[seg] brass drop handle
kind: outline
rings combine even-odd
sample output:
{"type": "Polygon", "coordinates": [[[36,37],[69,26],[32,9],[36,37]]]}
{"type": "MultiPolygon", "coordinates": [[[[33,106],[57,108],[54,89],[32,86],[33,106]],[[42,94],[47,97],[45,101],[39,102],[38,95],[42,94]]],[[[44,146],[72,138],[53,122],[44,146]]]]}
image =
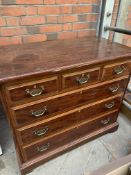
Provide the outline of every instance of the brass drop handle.
{"type": "Polygon", "coordinates": [[[110,118],[109,118],[105,120],[101,120],[101,122],[103,125],[107,125],[110,121],[110,118]]]}
{"type": "Polygon", "coordinates": [[[118,75],[123,73],[125,69],[125,67],[123,66],[118,66],[114,68],[114,72],[118,75]]]}
{"type": "Polygon", "coordinates": [[[47,110],[47,106],[44,106],[44,108],[36,111],[31,111],[31,114],[35,117],[41,117],[41,116],[45,115],[45,114],[47,110]]]}
{"type": "Polygon", "coordinates": [[[37,146],[37,152],[43,152],[47,150],[48,150],[49,146],[50,148],[50,143],[48,143],[46,144],[41,147],[37,146]]]}
{"type": "Polygon", "coordinates": [[[39,130],[33,131],[34,135],[39,136],[37,137],[45,135],[49,129],[48,127],[44,127],[43,129],[39,130]]]}
{"type": "Polygon", "coordinates": [[[82,73],[81,77],[76,77],[76,80],[80,85],[85,84],[89,81],[90,77],[90,75],[88,73],[87,75],[83,74],[82,73]]]}
{"type": "Polygon", "coordinates": [[[108,104],[105,104],[105,108],[110,109],[114,107],[115,106],[115,102],[112,102],[108,104]]]}
{"type": "Polygon", "coordinates": [[[113,93],[117,92],[119,88],[119,85],[113,87],[109,87],[109,90],[113,93]]]}
{"type": "Polygon", "coordinates": [[[27,94],[28,94],[33,97],[41,95],[45,89],[43,86],[42,86],[35,88],[31,89],[27,89],[25,90],[27,94]]]}

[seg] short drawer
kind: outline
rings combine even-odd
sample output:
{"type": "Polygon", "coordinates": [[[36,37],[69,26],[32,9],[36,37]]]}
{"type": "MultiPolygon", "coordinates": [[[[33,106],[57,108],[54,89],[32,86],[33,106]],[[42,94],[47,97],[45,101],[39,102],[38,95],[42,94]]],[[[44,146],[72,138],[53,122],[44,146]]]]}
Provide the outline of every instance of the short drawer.
{"type": "Polygon", "coordinates": [[[40,80],[32,81],[20,83],[12,86],[7,86],[6,89],[7,94],[10,102],[17,102],[22,100],[26,100],[31,98],[38,97],[43,95],[47,96],[57,92],[58,90],[58,77],[56,76],[52,76],[54,77],[46,78],[42,79],[42,77],[40,80]]]}
{"type": "Polygon", "coordinates": [[[122,76],[129,75],[131,71],[131,62],[127,62],[125,63],[121,63],[113,64],[105,66],[103,71],[102,80],[105,80],[117,78],[122,76]]]}
{"type": "Polygon", "coordinates": [[[29,126],[18,129],[17,132],[19,137],[22,142],[22,144],[27,144],[34,141],[38,140],[42,138],[45,138],[51,135],[52,134],[60,132],[60,131],[68,128],[80,123],[81,122],[93,119],[95,117],[104,113],[111,112],[114,110],[118,110],[120,103],[121,98],[118,97],[118,98],[113,99],[102,102],[97,104],[93,104],[90,106],[85,106],[78,109],[74,112],[68,114],[64,114],[56,116],[56,119],[52,120],[42,123],[42,121],[33,125],[34,126],[30,125],[29,126]]]}
{"type": "Polygon", "coordinates": [[[62,76],[62,87],[63,89],[70,88],[79,88],[83,86],[87,86],[94,83],[98,82],[100,77],[100,69],[99,67],[97,68],[91,69],[87,70],[89,69],[86,70],[73,72],[71,73],[67,73],[62,76]]]}
{"type": "Polygon", "coordinates": [[[86,122],[71,129],[67,131],[60,134],[56,135],[53,137],[39,142],[35,144],[25,146],[23,149],[24,155],[25,155],[27,160],[29,160],[40,156],[43,155],[48,156],[45,154],[47,154],[52,151],[60,148],[61,147],[74,141],[76,141],[80,138],[84,137],[84,136],[89,134],[100,129],[109,125],[115,122],[116,122],[117,118],[117,113],[115,112],[116,113],[111,113],[107,115],[102,116],[96,119],[91,121],[92,122],[86,122]]]}
{"type": "Polygon", "coordinates": [[[126,86],[128,81],[128,79],[124,79],[122,80],[121,80],[113,82],[107,84],[103,84],[96,87],[88,88],[83,88],[83,90],[78,90],[71,92],[68,94],[63,94],[59,96],[49,100],[46,100],[42,102],[42,100],[34,103],[32,104],[28,104],[28,106],[23,107],[23,106],[16,108],[18,107],[12,109],[13,117],[14,121],[16,126],[20,127],[37,121],[40,120],[45,120],[52,117],[53,116],[68,110],[68,111],[74,108],[81,106],[85,104],[88,104],[92,102],[95,102],[104,98],[109,98],[107,97],[113,96],[120,93],[124,92],[126,86]]]}

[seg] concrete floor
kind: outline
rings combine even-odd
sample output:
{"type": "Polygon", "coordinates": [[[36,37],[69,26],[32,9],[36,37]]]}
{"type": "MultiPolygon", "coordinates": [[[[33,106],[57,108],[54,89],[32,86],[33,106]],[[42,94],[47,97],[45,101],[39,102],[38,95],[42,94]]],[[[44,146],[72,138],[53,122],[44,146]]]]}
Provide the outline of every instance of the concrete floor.
{"type": "MultiPolygon", "coordinates": [[[[130,121],[122,114],[120,114],[118,119],[120,126],[118,130],[116,132],[109,134],[103,136],[78,148],[50,161],[47,163],[42,165],[35,169],[30,173],[27,175],[83,175],[88,174],[88,172],[95,170],[104,165],[115,160],[128,154],[131,153],[131,121],[130,121]]],[[[0,141],[2,145],[3,149],[3,154],[0,158],[0,175],[18,175],[20,174],[18,168],[17,160],[16,159],[15,150],[11,135],[7,122],[5,118],[1,118],[3,119],[0,119],[0,141]]]]}

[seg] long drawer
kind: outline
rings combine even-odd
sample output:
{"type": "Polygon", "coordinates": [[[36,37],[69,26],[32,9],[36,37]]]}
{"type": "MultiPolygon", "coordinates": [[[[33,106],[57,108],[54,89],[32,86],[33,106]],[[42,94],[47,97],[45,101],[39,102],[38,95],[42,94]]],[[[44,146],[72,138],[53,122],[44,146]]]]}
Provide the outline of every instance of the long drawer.
{"type": "Polygon", "coordinates": [[[30,103],[24,106],[24,105],[13,108],[12,112],[13,114],[13,118],[16,126],[20,127],[31,123],[40,120],[45,120],[53,116],[66,111],[67,110],[71,110],[72,108],[81,106],[85,104],[88,104],[95,101],[100,100],[104,98],[108,98],[109,97],[120,93],[123,92],[127,84],[128,80],[129,79],[122,79],[124,80],[114,81],[110,83],[94,86],[90,87],[92,88],[87,88],[79,90],[74,91],[56,96],[47,100],[45,100],[43,99],[34,103],[30,103]]]}
{"type": "Polygon", "coordinates": [[[109,125],[110,124],[114,123],[117,119],[117,113],[115,112],[116,113],[111,113],[107,115],[105,115],[101,117],[90,122],[84,123],[73,128],[72,129],[57,135],[53,136],[53,137],[43,141],[41,141],[32,145],[28,145],[22,148],[23,151],[25,156],[25,159],[28,160],[41,156],[43,154],[47,154],[51,151],[57,149],[62,146],[74,141],[75,140],[80,138],[84,136],[85,135],[92,133],[94,131],[101,129],[101,128],[109,125]]]}
{"type": "Polygon", "coordinates": [[[17,130],[18,137],[21,138],[18,140],[21,140],[21,144],[27,144],[40,139],[45,138],[53,134],[60,132],[60,131],[68,128],[81,122],[90,120],[96,117],[97,116],[107,112],[110,112],[114,110],[118,110],[121,101],[121,97],[116,97],[118,98],[114,98],[107,100],[105,100],[99,103],[92,104],[87,106],[84,106],[76,110],[69,113],[56,116],[54,117],[57,117],[53,120],[50,120],[46,122],[42,122],[42,121],[33,125],[30,125],[26,127],[21,128],[17,130]]]}

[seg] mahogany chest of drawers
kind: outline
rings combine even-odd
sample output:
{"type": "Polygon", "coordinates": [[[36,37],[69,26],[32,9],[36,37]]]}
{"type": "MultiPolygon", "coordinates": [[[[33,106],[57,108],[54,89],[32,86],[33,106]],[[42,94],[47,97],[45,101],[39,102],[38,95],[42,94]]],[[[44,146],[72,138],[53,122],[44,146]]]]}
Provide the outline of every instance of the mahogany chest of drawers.
{"type": "Polygon", "coordinates": [[[104,39],[100,39],[93,37],[87,37],[89,38],[61,41],[54,41],[42,43],[38,43],[4,47],[0,47],[0,89],[3,105],[7,113],[7,117],[11,127],[18,156],[21,174],[23,174],[31,170],[35,167],[73,148],[104,134],[115,131],[118,127],[117,119],[120,107],[129,79],[131,71],[131,49],[127,47],[118,44],[112,43],[104,39]]]}

